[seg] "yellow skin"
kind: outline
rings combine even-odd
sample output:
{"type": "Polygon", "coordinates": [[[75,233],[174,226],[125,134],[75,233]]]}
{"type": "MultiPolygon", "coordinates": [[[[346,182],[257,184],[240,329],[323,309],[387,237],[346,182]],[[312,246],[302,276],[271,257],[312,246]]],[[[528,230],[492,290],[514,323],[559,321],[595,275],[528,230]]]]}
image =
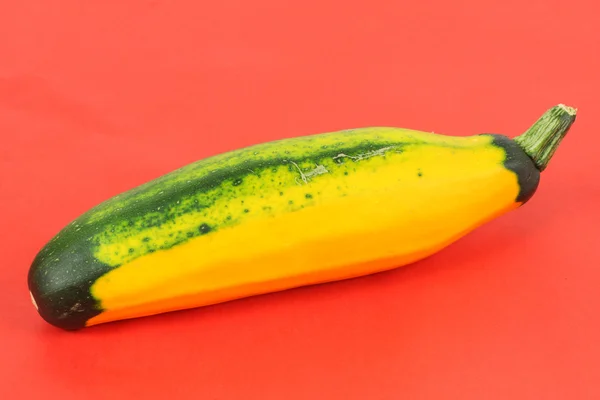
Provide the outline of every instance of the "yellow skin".
{"type": "Polygon", "coordinates": [[[93,236],[93,257],[113,268],[94,282],[89,290],[104,311],[87,321],[87,326],[105,322],[201,306],[274,291],[360,276],[403,266],[431,255],[493,218],[520,206],[516,200],[520,189],[516,174],[504,167],[505,150],[492,144],[492,136],[451,137],[395,128],[370,128],[345,133],[341,132],[270,143],[211,158],[162,178],[160,183],[134,195],[122,197],[91,212],[87,221],[93,224],[108,215],[141,199],[159,195],[163,187],[196,179],[217,169],[239,165],[241,160],[255,161],[281,159],[281,163],[243,176],[243,183],[228,182],[181,199],[172,210],[196,200],[207,203],[206,207],[185,213],[160,224],[144,224],[149,214],[130,219],[133,228],[112,224],[93,236]],[[360,153],[344,154],[296,163],[289,160],[329,147],[334,148],[342,141],[359,143],[372,141],[374,146],[360,153]],[[199,222],[212,227],[210,232],[178,242],[180,236],[198,229],[199,222]]]}

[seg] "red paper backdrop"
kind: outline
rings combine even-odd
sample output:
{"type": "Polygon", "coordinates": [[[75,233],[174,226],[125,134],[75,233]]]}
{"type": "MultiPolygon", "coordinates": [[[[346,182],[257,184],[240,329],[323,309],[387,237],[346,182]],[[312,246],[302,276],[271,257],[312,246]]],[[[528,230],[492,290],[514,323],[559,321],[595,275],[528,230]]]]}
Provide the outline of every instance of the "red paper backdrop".
{"type": "Polygon", "coordinates": [[[598,120],[600,81],[600,7],[598,1],[383,1],[354,2],[328,0],[293,2],[273,0],[168,1],[154,0],[100,1],[63,0],[47,1],[3,1],[0,9],[0,192],[2,272],[0,276],[0,397],[4,399],[118,399],[122,398],[269,399],[600,399],[600,238],[600,177],[598,120]],[[526,206],[487,225],[434,257],[406,268],[351,281],[294,290],[200,309],[102,326],[75,333],[62,332],[42,322],[31,305],[26,285],[27,268],[38,249],[68,221],[104,199],[200,158],[263,141],[354,127],[386,124],[462,136],[486,131],[518,135],[546,109],[561,102],[580,108],[578,120],[544,175],[537,196],[526,206]]]}

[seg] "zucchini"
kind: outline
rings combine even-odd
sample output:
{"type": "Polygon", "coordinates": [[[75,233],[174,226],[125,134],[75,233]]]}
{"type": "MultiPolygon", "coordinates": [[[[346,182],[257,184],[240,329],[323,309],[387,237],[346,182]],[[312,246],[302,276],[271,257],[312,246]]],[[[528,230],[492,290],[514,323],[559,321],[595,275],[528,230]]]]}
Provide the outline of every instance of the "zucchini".
{"type": "Polygon", "coordinates": [[[514,139],[498,134],[482,134],[460,137],[387,127],[363,128],[294,138],[256,145],[201,160],[118,195],[94,207],[67,225],[40,250],[29,269],[28,285],[32,300],[42,318],[59,329],[74,330],[107,322],[208,305],[259,294],[361,276],[402,266],[432,255],[479,226],[529,201],[538,187],[540,174],[574,121],[577,110],[561,105],[550,109],[523,134],[514,139]]]}

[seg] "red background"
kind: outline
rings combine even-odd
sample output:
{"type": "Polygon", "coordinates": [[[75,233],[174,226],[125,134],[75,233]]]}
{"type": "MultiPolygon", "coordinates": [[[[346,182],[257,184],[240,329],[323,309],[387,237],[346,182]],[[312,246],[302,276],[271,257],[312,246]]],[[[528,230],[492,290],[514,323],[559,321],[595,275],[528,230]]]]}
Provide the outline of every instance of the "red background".
{"type": "Polygon", "coordinates": [[[164,1],[160,0],[94,1],[69,0],[39,1],[3,1],[0,10],[0,176],[1,227],[0,399],[109,399],[132,398],[277,399],[600,399],[600,239],[600,177],[598,115],[600,104],[600,7],[598,1],[382,1],[352,2],[327,0],[294,2],[275,0],[164,1]],[[437,255],[406,268],[359,279],[252,298],[210,307],[95,327],[75,333],[65,333],[42,322],[30,302],[25,280],[29,265],[39,248],[69,221],[104,199],[200,158],[263,141],[361,126],[390,125],[457,135],[491,132],[518,135],[549,107],[562,102],[579,108],[579,118],[544,174],[539,191],[527,206],[492,222],[437,255]]]}

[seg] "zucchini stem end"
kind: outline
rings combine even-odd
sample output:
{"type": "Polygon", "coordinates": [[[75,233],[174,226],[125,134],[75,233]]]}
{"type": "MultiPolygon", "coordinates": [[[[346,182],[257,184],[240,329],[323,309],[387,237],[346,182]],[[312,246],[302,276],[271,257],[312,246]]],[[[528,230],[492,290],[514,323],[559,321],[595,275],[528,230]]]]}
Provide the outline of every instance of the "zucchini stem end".
{"type": "Polygon", "coordinates": [[[549,109],[526,131],[513,139],[532,159],[540,172],[545,170],[549,162],[565,136],[576,119],[577,109],[563,104],[560,104],[549,109]]]}

